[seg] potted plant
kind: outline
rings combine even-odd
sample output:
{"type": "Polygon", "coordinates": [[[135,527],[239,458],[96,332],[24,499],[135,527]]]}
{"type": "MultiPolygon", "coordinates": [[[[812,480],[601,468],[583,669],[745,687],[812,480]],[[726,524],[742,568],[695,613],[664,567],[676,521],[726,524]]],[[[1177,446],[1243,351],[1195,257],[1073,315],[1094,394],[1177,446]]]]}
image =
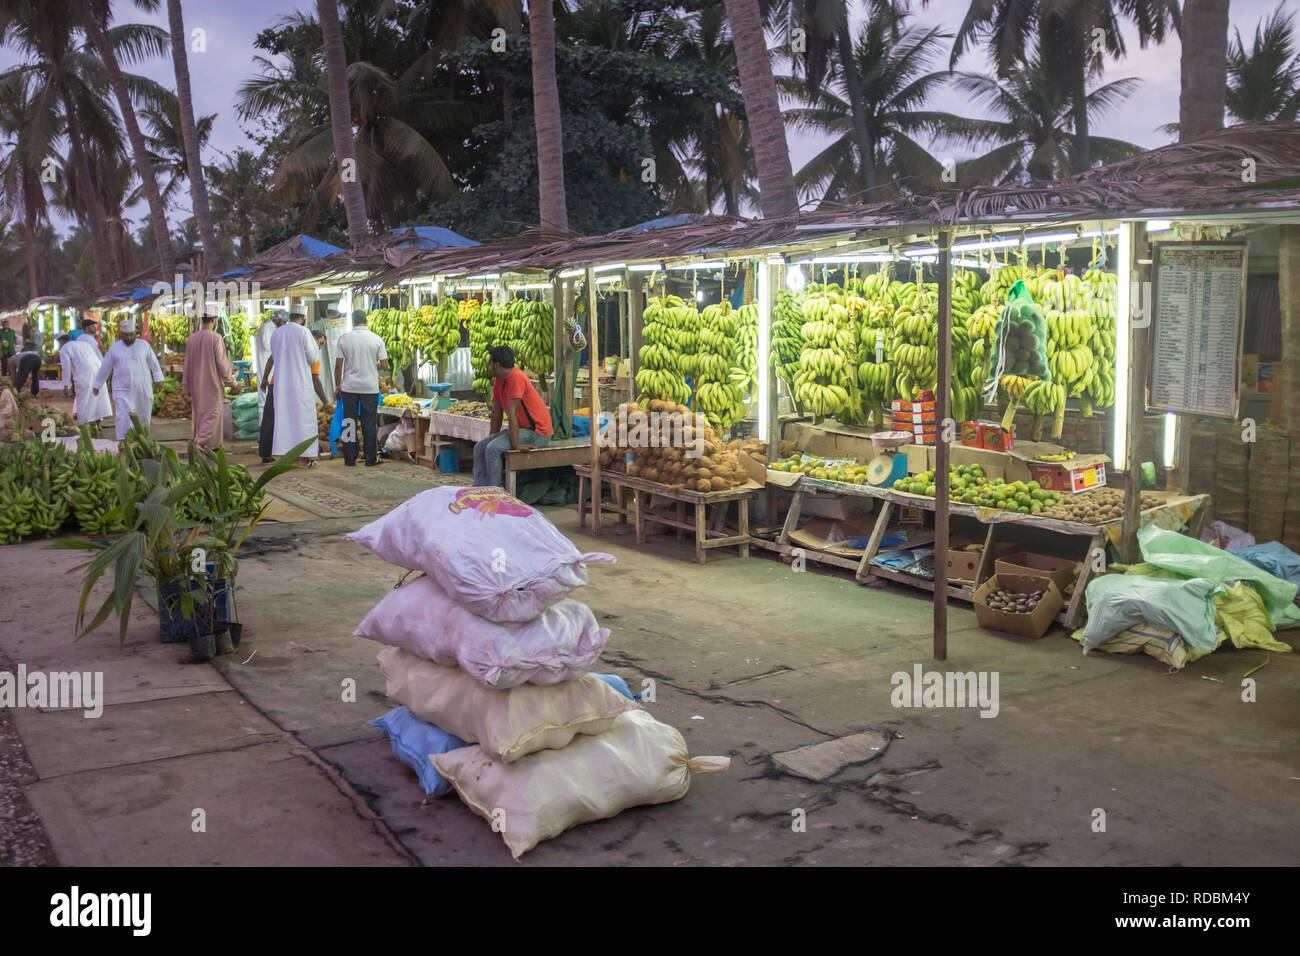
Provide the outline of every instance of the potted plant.
{"type": "Polygon", "coordinates": [[[215,652],[215,601],[219,590],[213,580],[234,573],[234,553],[265,510],[256,506],[266,482],[290,469],[310,441],[301,444],[249,486],[237,480],[221,453],[212,463],[191,446],[191,467],[188,471],[174,451],[152,442],[137,424],[120,450],[118,481],[119,507],[128,531],[114,541],[59,541],[51,547],[87,549],[100,552],[94,559],[71,570],[85,570],[77,617],[78,640],[116,614],[120,641],[124,644],[137,578],[151,578],[157,591],[162,640],[189,641],[197,659],[209,659],[215,652]],[[109,568],[113,568],[113,590],[86,625],[87,604],[93,587],[109,568]]]}

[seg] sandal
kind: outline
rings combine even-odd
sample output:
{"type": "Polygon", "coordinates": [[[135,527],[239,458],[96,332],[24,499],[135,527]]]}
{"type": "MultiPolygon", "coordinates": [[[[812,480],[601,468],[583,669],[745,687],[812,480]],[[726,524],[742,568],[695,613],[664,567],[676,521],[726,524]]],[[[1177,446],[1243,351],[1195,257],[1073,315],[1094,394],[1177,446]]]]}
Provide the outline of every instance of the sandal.
{"type": "Polygon", "coordinates": [[[314,468],[317,464],[317,460],[313,458],[309,459],[305,459],[301,460],[300,467],[307,468],[314,468]]]}

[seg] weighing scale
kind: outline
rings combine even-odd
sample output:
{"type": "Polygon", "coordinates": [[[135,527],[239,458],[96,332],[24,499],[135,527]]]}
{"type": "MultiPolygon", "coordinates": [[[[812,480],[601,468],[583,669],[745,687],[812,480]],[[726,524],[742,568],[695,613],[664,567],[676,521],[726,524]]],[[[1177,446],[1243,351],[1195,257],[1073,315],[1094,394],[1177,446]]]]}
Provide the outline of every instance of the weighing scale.
{"type": "Polygon", "coordinates": [[[896,451],[899,447],[912,443],[912,433],[897,431],[884,431],[870,435],[874,447],[881,452],[867,464],[867,480],[869,484],[879,487],[892,487],[895,480],[907,477],[907,458],[905,452],[896,451]]]}
{"type": "Polygon", "coordinates": [[[434,392],[436,396],[436,400],[429,410],[433,411],[440,411],[445,410],[451,406],[452,400],[449,394],[452,388],[452,382],[446,382],[428,385],[430,391],[434,392]]]}

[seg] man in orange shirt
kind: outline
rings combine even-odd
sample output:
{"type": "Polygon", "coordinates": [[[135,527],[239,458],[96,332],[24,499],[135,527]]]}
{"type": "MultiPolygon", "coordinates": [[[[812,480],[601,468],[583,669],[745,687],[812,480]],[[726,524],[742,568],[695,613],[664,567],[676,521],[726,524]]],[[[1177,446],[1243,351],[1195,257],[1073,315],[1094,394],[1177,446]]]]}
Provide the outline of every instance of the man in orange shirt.
{"type": "Polygon", "coordinates": [[[476,443],[474,451],[474,485],[503,487],[504,455],[506,450],[529,450],[549,444],[553,429],[548,409],[524,372],[515,367],[514,352],[507,346],[496,346],[489,351],[489,372],[494,380],[489,437],[476,443]],[[503,415],[508,419],[508,429],[502,429],[503,415]]]}

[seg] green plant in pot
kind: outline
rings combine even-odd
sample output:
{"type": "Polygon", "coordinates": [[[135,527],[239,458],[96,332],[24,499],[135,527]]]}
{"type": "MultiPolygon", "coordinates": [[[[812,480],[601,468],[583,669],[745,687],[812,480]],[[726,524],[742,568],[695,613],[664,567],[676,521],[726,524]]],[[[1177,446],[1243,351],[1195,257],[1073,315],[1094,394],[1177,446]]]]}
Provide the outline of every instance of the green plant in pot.
{"type": "Polygon", "coordinates": [[[297,468],[296,461],[314,439],[309,439],[289,451],[251,483],[247,471],[231,468],[223,448],[208,452],[201,450],[191,441],[188,454],[191,472],[199,482],[199,488],[190,506],[206,529],[210,549],[207,556],[212,568],[213,585],[217,596],[224,594],[224,620],[219,609],[216,627],[218,631],[229,630],[232,645],[237,647],[242,627],[233,615],[233,594],[236,589],[237,552],[265,515],[264,488],[272,479],[297,468]]]}

